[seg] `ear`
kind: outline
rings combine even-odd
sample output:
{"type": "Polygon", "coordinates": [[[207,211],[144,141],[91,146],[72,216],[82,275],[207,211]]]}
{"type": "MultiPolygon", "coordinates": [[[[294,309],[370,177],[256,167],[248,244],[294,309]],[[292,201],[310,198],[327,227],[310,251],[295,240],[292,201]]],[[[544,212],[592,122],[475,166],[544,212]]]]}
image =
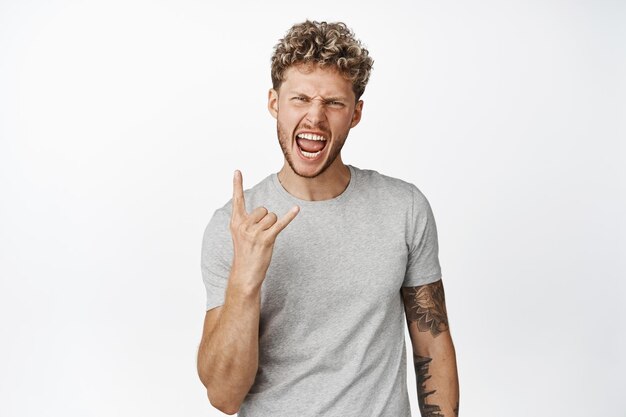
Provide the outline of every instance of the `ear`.
{"type": "Polygon", "coordinates": [[[271,115],[276,119],[277,119],[278,113],[278,92],[272,88],[272,89],[269,90],[268,97],[268,109],[271,115]]]}
{"type": "Polygon", "coordinates": [[[356,126],[359,122],[361,118],[363,105],[363,100],[360,100],[356,103],[350,127],[352,128],[356,126]]]}

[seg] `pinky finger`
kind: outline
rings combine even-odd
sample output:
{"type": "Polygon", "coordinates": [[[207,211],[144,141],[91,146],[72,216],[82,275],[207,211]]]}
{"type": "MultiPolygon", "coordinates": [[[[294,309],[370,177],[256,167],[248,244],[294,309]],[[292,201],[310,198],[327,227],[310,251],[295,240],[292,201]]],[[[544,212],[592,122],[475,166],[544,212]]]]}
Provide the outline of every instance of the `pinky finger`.
{"type": "Polygon", "coordinates": [[[296,216],[300,210],[300,206],[294,206],[281,218],[271,227],[267,230],[272,230],[275,235],[278,235],[296,216]]]}

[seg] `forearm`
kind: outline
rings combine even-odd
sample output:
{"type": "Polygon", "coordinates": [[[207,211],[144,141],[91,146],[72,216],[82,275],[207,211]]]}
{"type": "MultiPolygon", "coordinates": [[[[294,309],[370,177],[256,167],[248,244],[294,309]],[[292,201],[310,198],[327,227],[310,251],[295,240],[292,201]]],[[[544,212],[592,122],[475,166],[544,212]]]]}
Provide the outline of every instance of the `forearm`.
{"type": "Polygon", "coordinates": [[[242,277],[237,275],[237,271],[233,268],[227,284],[225,299],[218,322],[210,335],[200,347],[198,357],[199,371],[200,377],[207,389],[208,395],[212,404],[219,405],[221,409],[237,410],[254,382],[258,366],[258,338],[260,311],[260,288],[245,287],[242,283],[242,277]]]}
{"type": "Polygon", "coordinates": [[[417,386],[418,402],[422,417],[458,417],[459,403],[459,388],[457,372],[455,351],[449,328],[442,279],[432,283],[414,287],[402,287],[402,295],[405,307],[408,328],[412,342],[417,386]]]}
{"type": "Polygon", "coordinates": [[[449,332],[439,335],[437,343],[414,352],[413,358],[416,376],[419,407],[422,417],[458,417],[459,401],[459,388],[455,352],[449,332]]]}

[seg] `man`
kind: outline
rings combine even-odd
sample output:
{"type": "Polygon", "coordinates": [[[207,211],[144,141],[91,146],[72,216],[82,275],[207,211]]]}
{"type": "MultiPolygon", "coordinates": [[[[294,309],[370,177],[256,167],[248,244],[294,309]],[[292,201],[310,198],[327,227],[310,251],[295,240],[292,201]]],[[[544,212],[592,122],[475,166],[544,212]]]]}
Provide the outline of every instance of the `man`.
{"type": "Polygon", "coordinates": [[[418,401],[422,416],[457,416],[459,397],[455,353],[449,331],[438,254],[437,230],[430,204],[416,186],[405,181],[342,163],[340,152],[350,130],[360,122],[363,105],[362,97],[373,63],[366,50],[343,23],[305,22],[294,26],[276,46],[272,59],[272,88],[269,92],[268,109],[277,122],[277,135],[285,160],[282,169],[244,192],[241,172],[235,171],[232,199],[215,211],[205,231],[202,248],[202,273],[207,292],[206,318],[198,356],[198,372],[211,404],[223,412],[244,417],[368,416],[399,417],[411,416],[406,383],[406,353],[403,318],[405,312],[413,349],[418,401]]]}

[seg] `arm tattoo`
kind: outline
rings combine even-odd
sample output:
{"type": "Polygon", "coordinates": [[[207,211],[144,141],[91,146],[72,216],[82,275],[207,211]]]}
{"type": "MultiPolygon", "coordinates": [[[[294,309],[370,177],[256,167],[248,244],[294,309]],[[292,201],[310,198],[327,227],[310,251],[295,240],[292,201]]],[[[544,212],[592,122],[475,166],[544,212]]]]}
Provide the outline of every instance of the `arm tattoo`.
{"type": "Polygon", "coordinates": [[[444,417],[439,406],[432,404],[426,404],[425,401],[427,397],[435,393],[436,390],[427,391],[425,385],[427,380],[432,377],[428,373],[429,364],[433,359],[429,357],[416,355],[414,353],[414,363],[417,380],[418,402],[419,407],[422,417],[444,417]]]}
{"type": "Polygon", "coordinates": [[[443,285],[441,280],[433,283],[415,287],[404,287],[403,296],[408,322],[416,322],[419,331],[424,332],[430,331],[434,338],[441,333],[448,330],[448,322],[443,285]]]}

